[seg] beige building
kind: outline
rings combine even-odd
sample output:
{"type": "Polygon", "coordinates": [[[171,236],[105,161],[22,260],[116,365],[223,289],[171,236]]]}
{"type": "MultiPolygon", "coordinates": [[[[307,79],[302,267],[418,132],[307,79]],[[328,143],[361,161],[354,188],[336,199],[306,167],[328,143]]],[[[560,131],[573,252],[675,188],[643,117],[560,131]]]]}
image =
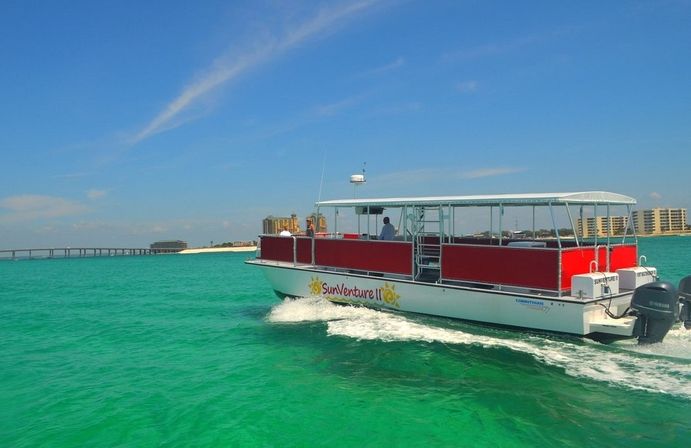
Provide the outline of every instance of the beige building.
{"type": "Polygon", "coordinates": [[[319,214],[318,216],[314,213],[308,216],[310,217],[314,223],[315,227],[315,232],[327,232],[327,224],[326,219],[323,215],[319,214]]]}
{"type": "Polygon", "coordinates": [[[270,215],[263,220],[262,225],[262,234],[278,234],[285,228],[293,234],[297,234],[301,231],[297,215],[293,213],[288,217],[275,217],[270,215]]]}
{"type": "MultiPolygon", "coordinates": [[[[270,235],[273,234],[278,234],[285,228],[294,235],[304,233],[304,229],[305,223],[303,223],[301,228],[301,223],[296,214],[291,214],[290,217],[275,217],[270,215],[263,220],[262,225],[262,233],[270,235]]],[[[313,213],[307,217],[313,220],[315,227],[315,232],[327,232],[327,223],[325,218],[322,214],[317,215],[313,213]]]]}
{"type": "Polygon", "coordinates": [[[599,216],[580,219],[577,220],[577,227],[578,235],[584,238],[599,237],[607,237],[609,228],[609,235],[623,235],[626,229],[628,222],[628,217],[624,216],[610,216],[609,218],[605,216],[599,216]]]}
{"type": "Polygon", "coordinates": [[[687,209],[679,208],[675,209],[671,208],[653,208],[653,209],[634,211],[632,215],[636,230],[639,234],[661,234],[679,232],[685,231],[687,224],[687,209]]]}

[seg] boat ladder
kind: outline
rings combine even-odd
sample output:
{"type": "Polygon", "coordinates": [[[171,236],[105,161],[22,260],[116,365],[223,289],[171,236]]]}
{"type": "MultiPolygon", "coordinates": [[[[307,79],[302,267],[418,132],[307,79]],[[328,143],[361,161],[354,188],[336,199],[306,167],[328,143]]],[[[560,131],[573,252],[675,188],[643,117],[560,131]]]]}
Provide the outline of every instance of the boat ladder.
{"type": "Polygon", "coordinates": [[[441,259],[441,244],[443,241],[443,228],[444,221],[447,217],[444,213],[442,207],[416,207],[412,215],[408,215],[413,221],[411,226],[414,239],[414,268],[415,280],[419,281],[432,282],[438,281],[440,277],[441,259]]]}

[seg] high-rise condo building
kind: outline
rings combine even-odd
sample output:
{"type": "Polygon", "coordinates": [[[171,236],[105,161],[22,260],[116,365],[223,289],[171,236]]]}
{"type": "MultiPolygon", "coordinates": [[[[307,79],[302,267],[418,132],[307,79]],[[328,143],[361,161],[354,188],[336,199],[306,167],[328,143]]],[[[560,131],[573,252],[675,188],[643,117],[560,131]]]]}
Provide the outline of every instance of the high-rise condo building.
{"type": "Polygon", "coordinates": [[[687,209],[683,208],[654,208],[652,209],[634,211],[632,215],[636,230],[640,234],[661,234],[679,232],[686,230],[687,222],[687,209]]]}

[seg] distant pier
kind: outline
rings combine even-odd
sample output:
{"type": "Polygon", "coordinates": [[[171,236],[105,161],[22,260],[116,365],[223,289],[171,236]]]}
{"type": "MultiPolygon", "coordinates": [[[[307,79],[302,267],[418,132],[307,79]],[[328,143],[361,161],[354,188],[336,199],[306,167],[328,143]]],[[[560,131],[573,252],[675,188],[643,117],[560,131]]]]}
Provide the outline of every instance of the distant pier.
{"type": "Polygon", "coordinates": [[[78,247],[74,248],[70,247],[64,248],[44,248],[22,249],[6,249],[0,250],[0,260],[32,259],[35,258],[71,258],[88,257],[111,256],[125,256],[148,255],[167,254],[180,252],[181,248],[108,248],[78,247]]]}

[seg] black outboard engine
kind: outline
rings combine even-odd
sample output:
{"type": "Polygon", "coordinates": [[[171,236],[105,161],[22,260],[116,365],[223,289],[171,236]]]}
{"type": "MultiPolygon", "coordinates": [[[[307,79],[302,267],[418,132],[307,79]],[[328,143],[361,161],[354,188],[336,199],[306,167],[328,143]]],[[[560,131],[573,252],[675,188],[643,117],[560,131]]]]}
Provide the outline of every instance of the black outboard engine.
{"type": "Polygon", "coordinates": [[[682,279],[680,282],[678,290],[679,292],[679,300],[681,307],[679,319],[683,322],[686,329],[691,329],[691,274],[682,279]]]}
{"type": "Polygon", "coordinates": [[[654,343],[661,342],[674,323],[678,320],[679,312],[677,289],[669,282],[653,282],[641,286],[635,289],[631,302],[630,308],[635,311],[637,318],[633,334],[637,336],[640,344],[654,343]]]}

